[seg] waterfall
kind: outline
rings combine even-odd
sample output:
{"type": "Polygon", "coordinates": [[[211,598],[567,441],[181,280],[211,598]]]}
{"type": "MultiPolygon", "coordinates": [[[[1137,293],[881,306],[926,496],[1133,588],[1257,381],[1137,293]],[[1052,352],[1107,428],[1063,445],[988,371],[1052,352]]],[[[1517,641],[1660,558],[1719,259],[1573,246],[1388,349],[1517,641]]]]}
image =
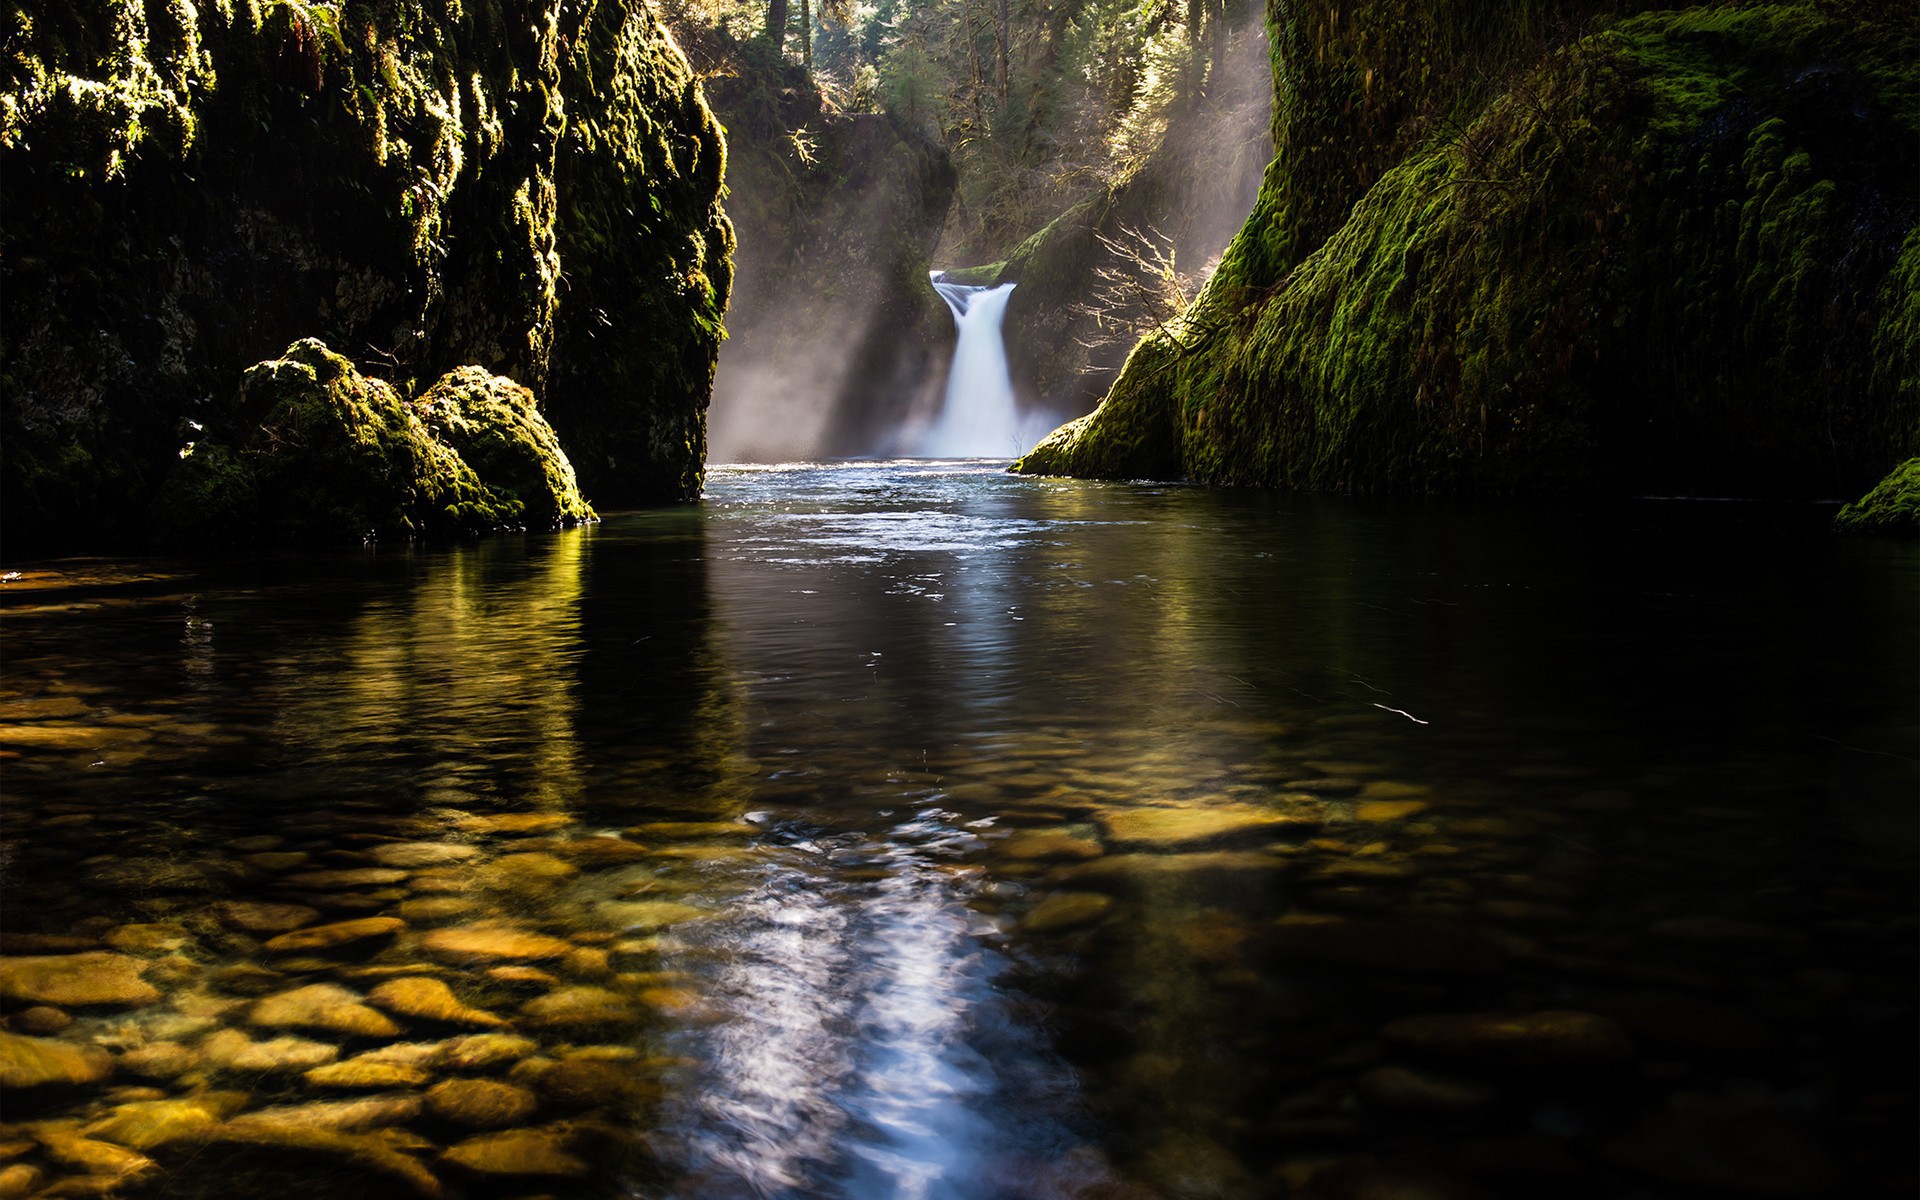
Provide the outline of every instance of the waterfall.
{"type": "Polygon", "coordinates": [[[920,452],[929,457],[1012,457],[1022,452],[1026,445],[1016,409],[1002,334],[1002,323],[1013,283],[990,288],[950,283],[934,272],[931,284],[952,310],[959,333],[941,414],[925,437],[920,452]]]}

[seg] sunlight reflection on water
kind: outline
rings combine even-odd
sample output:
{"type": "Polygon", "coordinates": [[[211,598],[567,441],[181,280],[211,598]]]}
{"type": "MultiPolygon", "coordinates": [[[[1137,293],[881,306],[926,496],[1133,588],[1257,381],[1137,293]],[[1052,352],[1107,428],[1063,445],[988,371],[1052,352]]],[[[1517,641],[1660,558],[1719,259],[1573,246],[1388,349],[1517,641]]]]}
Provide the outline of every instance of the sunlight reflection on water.
{"type": "Polygon", "coordinates": [[[996,927],[966,907],[973,872],[954,869],[959,859],[978,850],[978,838],[949,824],[952,814],[929,808],[873,840],[859,834],[803,841],[789,834],[789,847],[698,949],[718,960],[710,986],[727,1014],[714,1026],[686,1034],[682,1052],[703,1065],[697,1082],[663,1120],[686,1175],[676,1196],[828,1194],[903,1200],[958,1200],[1008,1195],[1006,1165],[1030,1153],[1056,1154],[1072,1140],[1056,1113],[1038,1105],[1071,1103],[1074,1084],[1033,1032],[1018,1028],[995,984],[1005,959],[984,940],[996,927]],[[1025,1042],[1030,1079],[1013,1095],[972,1041],[982,1035],[1025,1042]]]}

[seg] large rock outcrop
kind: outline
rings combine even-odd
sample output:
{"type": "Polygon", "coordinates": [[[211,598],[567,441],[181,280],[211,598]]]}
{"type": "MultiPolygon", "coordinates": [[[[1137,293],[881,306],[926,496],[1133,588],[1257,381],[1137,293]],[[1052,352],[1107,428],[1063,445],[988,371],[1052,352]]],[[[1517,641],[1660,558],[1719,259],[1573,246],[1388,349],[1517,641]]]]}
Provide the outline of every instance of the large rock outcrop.
{"type": "Polygon", "coordinates": [[[553,425],[590,493],[610,504],[697,495],[704,449],[704,413],[731,275],[732,232],[718,204],[725,145],[685,59],[641,0],[107,0],[87,5],[26,0],[0,72],[0,146],[5,148],[4,319],[1,489],[9,553],[138,541],[187,443],[244,446],[253,431],[220,426],[247,406],[230,402],[242,372],[302,338],[317,337],[408,397],[461,365],[524,384],[553,425]]]}
{"type": "Polygon", "coordinates": [[[1194,478],[1223,483],[1350,491],[1665,493],[1805,497],[1854,496],[1912,450],[1920,423],[1920,198],[1915,195],[1919,36],[1908,12],[1880,0],[1750,5],[1595,16],[1592,5],[1417,6],[1398,1],[1308,2],[1273,5],[1276,152],[1255,211],[1197,302],[1177,321],[1141,342],[1098,411],[1054,433],[1019,464],[1026,472],[1194,478]]]}

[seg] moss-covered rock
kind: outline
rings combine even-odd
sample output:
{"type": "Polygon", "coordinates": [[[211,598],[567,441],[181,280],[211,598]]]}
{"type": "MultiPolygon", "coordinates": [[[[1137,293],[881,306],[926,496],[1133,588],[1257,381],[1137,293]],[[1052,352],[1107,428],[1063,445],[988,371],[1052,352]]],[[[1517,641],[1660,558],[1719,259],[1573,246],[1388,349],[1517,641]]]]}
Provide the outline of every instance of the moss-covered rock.
{"type": "MultiPolygon", "coordinates": [[[[706,392],[728,288],[731,232],[718,204],[724,147],[684,56],[640,0],[245,0],[109,0],[83,5],[26,0],[0,63],[0,145],[6,156],[0,278],[0,491],[9,553],[134,541],[187,443],[242,445],[239,431],[206,438],[238,373],[303,337],[317,337],[372,365],[404,394],[460,365],[474,365],[525,386],[612,498],[683,498],[697,491],[706,392]]],[[[224,492],[233,464],[211,453],[197,465],[200,487],[224,492]]]]}
{"type": "Polygon", "coordinates": [[[1916,28],[1885,3],[1776,4],[1640,13],[1555,43],[1549,16],[1582,16],[1580,4],[1425,8],[1378,0],[1358,5],[1292,4],[1269,13],[1276,49],[1276,157],[1255,211],[1198,301],[1178,320],[1140,344],[1099,410],[1051,436],[1019,465],[1028,472],[1189,477],[1227,483],[1352,491],[1647,492],[1811,497],[1858,490],[1914,449],[1920,394],[1915,375],[1916,81],[1916,28]]]}
{"type": "Polygon", "coordinates": [[[150,525],[156,536],[174,546],[267,539],[307,542],[465,534],[576,522],[592,517],[574,482],[571,466],[525,388],[472,367],[445,376],[416,403],[405,401],[389,383],[368,377],[317,340],[308,339],[247,370],[231,412],[217,424],[237,439],[230,445],[212,439],[191,443],[161,489],[150,525]]]}
{"type": "Polygon", "coordinates": [[[529,389],[474,367],[462,367],[446,375],[420,398],[417,408],[428,432],[462,459],[513,514],[510,522],[532,528],[550,528],[593,519],[593,511],[580,494],[573,467],[550,425],[538,411],[529,389]]]}
{"type": "Polygon", "coordinates": [[[1920,535],[1920,456],[1903,462],[1860,499],[1844,506],[1836,516],[1835,528],[1846,533],[1892,533],[1910,536],[1920,535]]]}

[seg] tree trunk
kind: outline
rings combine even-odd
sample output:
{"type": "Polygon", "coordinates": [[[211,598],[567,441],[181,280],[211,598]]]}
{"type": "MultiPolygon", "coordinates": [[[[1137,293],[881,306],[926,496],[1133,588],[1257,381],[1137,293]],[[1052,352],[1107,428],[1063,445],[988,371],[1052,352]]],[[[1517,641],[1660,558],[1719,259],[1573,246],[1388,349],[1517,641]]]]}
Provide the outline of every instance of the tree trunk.
{"type": "Polygon", "coordinates": [[[994,0],[996,63],[995,79],[998,98],[1004,103],[1008,93],[1010,25],[1010,0],[994,0]]]}
{"type": "Polygon", "coordinates": [[[777,57],[783,53],[784,39],[788,17],[788,0],[768,0],[766,36],[772,44],[777,57]]]}
{"type": "Polygon", "coordinates": [[[811,0],[800,0],[800,10],[802,29],[802,53],[803,63],[807,70],[811,72],[812,62],[811,33],[812,27],[811,0]]]}
{"type": "Polygon", "coordinates": [[[1185,99],[1192,101],[1200,96],[1206,61],[1206,44],[1203,35],[1207,5],[1205,0],[1187,0],[1186,11],[1186,30],[1189,42],[1189,57],[1185,91],[1185,99]]]}

